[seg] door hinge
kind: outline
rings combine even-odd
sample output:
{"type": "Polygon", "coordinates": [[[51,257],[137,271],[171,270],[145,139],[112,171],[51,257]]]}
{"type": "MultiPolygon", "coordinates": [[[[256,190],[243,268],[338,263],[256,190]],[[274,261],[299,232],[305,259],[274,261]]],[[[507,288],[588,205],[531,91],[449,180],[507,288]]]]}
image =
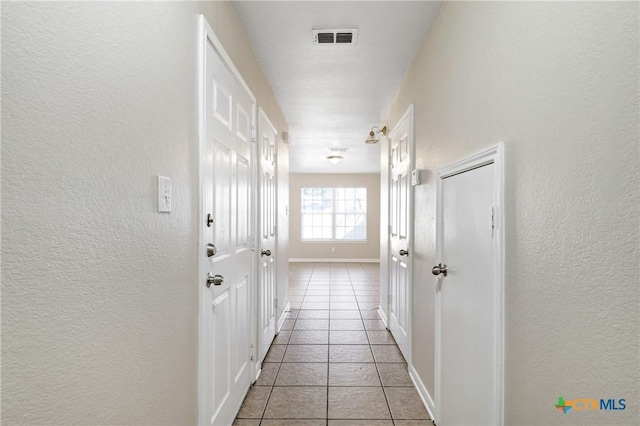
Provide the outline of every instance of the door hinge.
{"type": "Polygon", "coordinates": [[[256,128],[255,126],[251,126],[251,138],[252,142],[256,142],[257,137],[256,132],[256,128]]]}
{"type": "Polygon", "coordinates": [[[490,215],[490,223],[491,229],[495,229],[495,214],[494,207],[490,207],[489,211],[490,215]]]}
{"type": "Polygon", "coordinates": [[[276,224],[274,227],[274,235],[277,236],[278,234],[278,227],[276,224]]]}
{"type": "Polygon", "coordinates": [[[391,235],[392,231],[392,225],[389,225],[388,228],[388,234],[391,235]]]}
{"type": "Polygon", "coordinates": [[[250,344],[251,357],[251,361],[255,360],[254,349],[254,344],[252,344],[254,343],[250,344]]]}
{"type": "Polygon", "coordinates": [[[387,302],[389,304],[391,304],[392,298],[391,292],[390,294],[389,292],[387,299],[388,299],[387,302]]]}
{"type": "Polygon", "coordinates": [[[278,299],[276,298],[274,298],[274,308],[277,312],[278,306],[278,299]]]}

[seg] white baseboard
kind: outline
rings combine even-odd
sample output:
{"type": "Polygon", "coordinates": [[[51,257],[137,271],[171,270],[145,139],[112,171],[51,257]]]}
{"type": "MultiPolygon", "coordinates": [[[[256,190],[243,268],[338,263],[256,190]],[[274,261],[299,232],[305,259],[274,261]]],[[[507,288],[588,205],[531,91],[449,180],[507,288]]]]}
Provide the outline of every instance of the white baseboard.
{"type": "Polygon", "coordinates": [[[379,306],[378,308],[378,312],[380,317],[384,324],[387,329],[388,327],[388,322],[386,314],[383,309],[379,306]]]}
{"type": "Polygon", "coordinates": [[[290,302],[287,302],[287,303],[280,317],[277,322],[277,332],[279,333],[282,327],[290,309],[290,302]]]}
{"type": "Polygon", "coordinates": [[[433,399],[427,390],[425,386],[416,371],[413,365],[409,365],[409,373],[410,377],[413,382],[416,389],[429,415],[434,422],[437,423],[434,415],[435,409],[435,404],[433,399]]]}
{"type": "Polygon", "coordinates": [[[332,262],[337,263],[348,263],[352,262],[359,263],[379,263],[381,259],[377,258],[372,259],[358,258],[298,258],[290,258],[288,262],[303,263],[328,263],[332,262]]]}

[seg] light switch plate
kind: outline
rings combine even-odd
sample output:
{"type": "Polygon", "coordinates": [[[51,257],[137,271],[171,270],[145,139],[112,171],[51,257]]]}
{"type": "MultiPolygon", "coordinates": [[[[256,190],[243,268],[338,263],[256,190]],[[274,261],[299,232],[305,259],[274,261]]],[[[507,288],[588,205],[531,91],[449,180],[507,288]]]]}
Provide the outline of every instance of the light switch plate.
{"type": "Polygon", "coordinates": [[[420,170],[418,169],[414,169],[411,173],[411,178],[412,186],[416,186],[420,184],[420,170]]]}
{"type": "Polygon", "coordinates": [[[170,177],[162,176],[158,175],[158,213],[171,213],[171,181],[170,177]]]}

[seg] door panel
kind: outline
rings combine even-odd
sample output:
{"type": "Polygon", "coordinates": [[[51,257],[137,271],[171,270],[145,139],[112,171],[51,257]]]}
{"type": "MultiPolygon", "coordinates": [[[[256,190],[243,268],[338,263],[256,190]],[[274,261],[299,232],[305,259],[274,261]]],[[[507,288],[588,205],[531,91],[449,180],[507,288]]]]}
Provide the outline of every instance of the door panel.
{"type": "Polygon", "coordinates": [[[409,177],[412,168],[413,138],[413,111],[411,107],[401,119],[390,135],[390,183],[389,270],[389,328],[406,360],[410,360],[410,326],[412,231],[412,218],[413,192],[409,177]]]}
{"type": "Polygon", "coordinates": [[[495,202],[495,164],[490,164],[442,179],[442,237],[441,258],[448,271],[447,276],[442,278],[439,286],[440,310],[440,336],[439,353],[440,364],[439,425],[476,425],[496,423],[495,402],[497,383],[496,349],[497,345],[496,320],[497,316],[496,258],[494,248],[495,233],[490,217],[495,202]]]}
{"type": "Polygon", "coordinates": [[[202,281],[201,304],[200,423],[216,425],[226,425],[231,423],[250,385],[252,376],[251,346],[252,340],[252,255],[251,246],[252,202],[252,148],[249,136],[253,118],[254,102],[229,69],[210,37],[203,48],[203,79],[202,130],[203,144],[201,177],[203,182],[201,222],[202,245],[200,255],[200,273],[202,281]],[[214,244],[217,250],[213,256],[207,255],[206,244],[214,244]],[[215,283],[207,282],[207,275],[223,277],[215,283]],[[213,220],[207,224],[209,214],[213,220]]]}
{"type": "Polygon", "coordinates": [[[276,329],[276,265],[277,247],[276,224],[277,217],[276,212],[276,192],[277,184],[276,165],[277,161],[276,150],[277,132],[264,112],[260,108],[258,120],[259,134],[258,138],[260,158],[259,163],[259,181],[260,192],[259,196],[260,220],[260,247],[258,252],[260,265],[259,276],[259,290],[258,294],[260,311],[259,316],[259,332],[260,346],[258,360],[260,364],[275,337],[276,329]],[[262,255],[267,251],[271,253],[262,255]]]}

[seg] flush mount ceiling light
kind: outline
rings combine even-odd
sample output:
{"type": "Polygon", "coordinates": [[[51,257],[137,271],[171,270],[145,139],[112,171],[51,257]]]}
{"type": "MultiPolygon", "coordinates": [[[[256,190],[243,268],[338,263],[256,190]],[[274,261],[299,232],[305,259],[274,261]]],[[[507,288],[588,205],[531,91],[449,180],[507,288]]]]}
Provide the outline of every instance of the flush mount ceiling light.
{"type": "Polygon", "coordinates": [[[340,163],[343,159],[344,157],[340,155],[330,155],[326,157],[327,161],[334,165],[340,163]]]}
{"type": "Polygon", "coordinates": [[[370,130],[369,136],[365,141],[366,144],[375,144],[379,142],[380,140],[379,135],[381,134],[386,136],[387,132],[387,127],[385,126],[381,129],[375,126],[370,130]]]}
{"type": "Polygon", "coordinates": [[[331,154],[325,157],[327,161],[334,165],[340,163],[345,158],[342,154],[346,152],[348,148],[329,148],[330,153],[331,154]]]}

